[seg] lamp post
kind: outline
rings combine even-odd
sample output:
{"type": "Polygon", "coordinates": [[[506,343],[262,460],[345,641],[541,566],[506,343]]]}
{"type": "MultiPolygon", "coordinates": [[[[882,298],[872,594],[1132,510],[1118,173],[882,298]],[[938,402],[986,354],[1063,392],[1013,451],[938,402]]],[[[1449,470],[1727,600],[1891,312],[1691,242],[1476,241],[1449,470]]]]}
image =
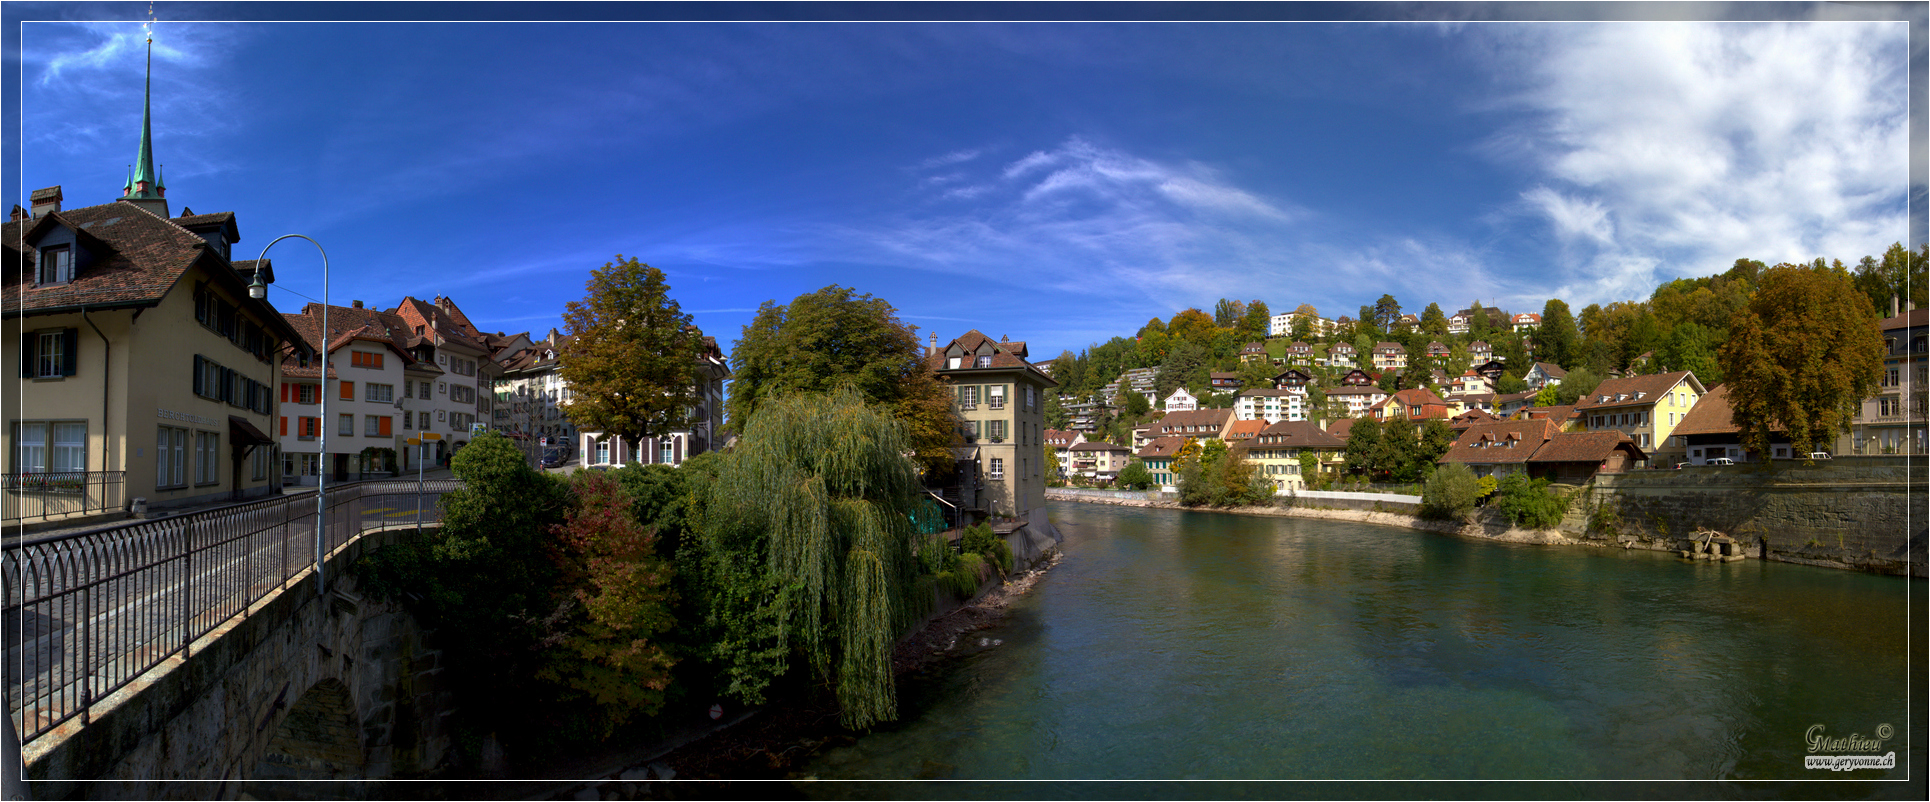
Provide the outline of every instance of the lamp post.
{"type": "Polygon", "coordinates": [[[267,289],[263,268],[267,251],[280,241],[291,238],[299,238],[310,242],[321,253],[323,264],[323,283],[320,359],[318,391],[320,407],[318,422],[318,486],[314,551],[318,593],[324,593],[323,569],[327,471],[326,433],[328,428],[326,382],[329,358],[328,349],[328,261],[325,252],[317,242],[303,235],[291,234],[276,238],[266,245],[258,258],[253,280],[248,289],[251,299],[265,299],[267,289]]]}

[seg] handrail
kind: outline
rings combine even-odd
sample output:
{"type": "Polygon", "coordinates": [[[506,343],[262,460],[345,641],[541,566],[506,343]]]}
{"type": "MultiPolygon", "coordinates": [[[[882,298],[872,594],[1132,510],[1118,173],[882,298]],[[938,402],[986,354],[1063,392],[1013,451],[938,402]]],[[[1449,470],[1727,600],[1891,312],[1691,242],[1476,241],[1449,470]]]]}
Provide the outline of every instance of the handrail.
{"type": "MultiPolygon", "coordinates": [[[[5,588],[3,615],[10,623],[18,622],[17,641],[6,643],[8,709],[22,714],[21,736],[29,741],[76,717],[88,724],[90,707],[173,656],[188,654],[192,644],[314,566],[309,550],[316,533],[308,492],[213,506],[192,512],[8,542],[0,550],[5,588]]],[[[331,486],[323,519],[323,551],[332,553],[399,508],[412,511],[418,482],[384,478],[331,486]]],[[[423,485],[421,495],[440,497],[461,485],[453,479],[423,485]]]]}

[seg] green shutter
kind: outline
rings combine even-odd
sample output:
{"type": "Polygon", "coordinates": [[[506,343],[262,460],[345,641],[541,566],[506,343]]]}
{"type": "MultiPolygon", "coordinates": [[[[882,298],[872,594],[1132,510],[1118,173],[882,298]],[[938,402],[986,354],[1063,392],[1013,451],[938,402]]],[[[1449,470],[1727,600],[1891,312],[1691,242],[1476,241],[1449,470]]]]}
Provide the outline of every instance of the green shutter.
{"type": "Polygon", "coordinates": [[[77,358],[79,331],[76,327],[63,330],[63,345],[64,349],[62,371],[62,376],[74,376],[77,372],[77,358]]]}

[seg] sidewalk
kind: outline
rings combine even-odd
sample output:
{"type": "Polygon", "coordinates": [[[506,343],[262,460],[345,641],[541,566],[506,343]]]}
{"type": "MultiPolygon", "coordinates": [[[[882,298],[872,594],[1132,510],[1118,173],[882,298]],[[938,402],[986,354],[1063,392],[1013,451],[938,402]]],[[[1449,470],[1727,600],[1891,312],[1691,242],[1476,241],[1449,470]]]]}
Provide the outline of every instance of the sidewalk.
{"type": "MultiPolygon", "coordinates": [[[[174,517],[223,506],[268,498],[273,496],[256,496],[239,501],[221,500],[161,508],[151,508],[145,517],[137,518],[124,510],[56,520],[6,524],[0,534],[10,541],[25,538],[40,538],[81,532],[140,521],[174,517]]],[[[445,467],[423,470],[421,477],[423,481],[454,479],[451,469],[445,467]]],[[[285,485],[280,495],[284,497],[310,495],[315,491],[313,486],[285,485]]],[[[413,481],[418,477],[412,472],[406,475],[381,478],[390,481],[413,481]]],[[[330,487],[346,483],[330,481],[330,487]]]]}

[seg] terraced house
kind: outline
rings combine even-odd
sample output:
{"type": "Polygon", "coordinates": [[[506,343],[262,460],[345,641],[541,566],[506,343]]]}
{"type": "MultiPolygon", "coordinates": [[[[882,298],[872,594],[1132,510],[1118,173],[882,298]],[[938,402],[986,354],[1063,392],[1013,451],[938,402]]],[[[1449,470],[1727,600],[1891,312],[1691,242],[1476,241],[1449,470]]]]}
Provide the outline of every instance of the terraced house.
{"type": "Polygon", "coordinates": [[[1309,451],[1317,455],[1319,471],[1326,473],[1337,471],[1343,456],[1345,441],[1307,421],[1281,421],[1268,426],[1252,439],[1243,443],[1236,449],[1276,486],[1276,492],[1286,492],[1305,488],[1314,477],[1305,477],[1300,459],[1302,453],[1309,451]]]}
{"type": "Polygon", "coordinates": [[[995,341],[974,329],[943,346],[928,348],[927,361],[941,381],[951,385],[960,426],[960,440],[955,452],[966,469],[959,474],[981,485],[972,504],[981,515],[1001,518],[1028,519],[1035,509],[1042,509],[1044,486],[1042,445],[1044,428],[1043,395],[1058,384],[1027,361],[1025,342],[995,341]]]}
{"type": "Polygon", "coordinates": [[[240,239],[233,213],[197,214],[185,207],[172,217],[144,130],[141,163],[117,201],[65,209],[60,186],[35,191],[31,210],[16,208],[0,232],[5,268],[0,316],[4,373],[19,382],[4,407],[5,518],[42,517],[60,509],[120,509],[137,496],[158,507],[269,494],[279,487],[273,430],[276,396],[276,354],[297,336],[269,304],[250,298],[246,288],[259,270],[264,282],[273,282],[272,264],[232,260],[232,248],[240,239]]]}
{"type": "Polygon", "coordinates": [[[402,320],[398,316],[364,308],[358,300],[352,306],[328,308],[328,337],[322,336],[322,305],[306,304],[303,313],[284,317],[300,335],[304,347],[282,360],[277,430],[282,452],[281,474],[285,483],[315,485],[320,471],[327,470],[330,481],[343,481],[375,475],[389,475],[416,464],[405,440],[416,435],[414,411],[404,402],[415,394],[416,384],[441,373],[412,356],[402,320]],[[330,356],[328,374],[323,377],[321,361],[313,357],[325,349],[330,356]],[[327,419],[322,419],[322,399],[327,398],[327,419]],[[323,439],[327,446],[326,456],[317,449],[323,439]]]}

